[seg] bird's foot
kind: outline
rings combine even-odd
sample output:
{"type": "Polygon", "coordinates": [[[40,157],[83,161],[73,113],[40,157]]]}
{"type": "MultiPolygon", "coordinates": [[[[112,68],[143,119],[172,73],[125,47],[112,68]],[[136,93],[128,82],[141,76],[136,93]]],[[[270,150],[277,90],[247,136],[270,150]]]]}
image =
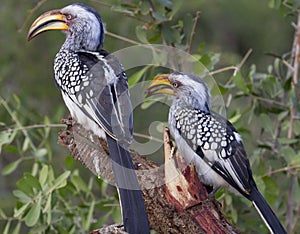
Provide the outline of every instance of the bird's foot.
{"type": "Polygon", "coordinates": [[[62,119],[61,122],[67,126],[67,130],[70,131],[74,130],[72,129],[73,125],[73,120],[70,114],[67,119],[62,119]]]}

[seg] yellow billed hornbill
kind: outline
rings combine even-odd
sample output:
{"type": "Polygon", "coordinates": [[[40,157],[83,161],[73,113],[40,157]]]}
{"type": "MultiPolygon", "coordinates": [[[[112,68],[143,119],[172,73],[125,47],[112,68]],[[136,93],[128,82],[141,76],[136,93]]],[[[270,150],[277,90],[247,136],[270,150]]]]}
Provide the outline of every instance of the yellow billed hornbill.
{"type": "Polygon", "coordinates": [[[82,4],[73,4],[58,10],[53,10],[45,13],[38,17],[31,26],[27,38],[30,40],[42,32],[50,30],[63,30],[66,34],[66,39],[56,56],[54,64],[55,82],[60,89],[64,100],[73,118],[77,120],[86,129],[91,130],[101,138],[105,138],[108,144],[114,174],[119,193],[125,230],[130,233],[149,233],[149,226],[141,191],[138,182],[128,148],[132,140],[133,123],[132,108],[128,89],[127,78],[122,66],[116,57],[112,56],[106,51],[102,49],[104,41],[104,27],[100,15],[93,9],[82,4]]]}
{"type": "Polygon", "coordinates": [[[195,164],[199,179],[205,184],[214,187],[215,191],[221,187],[232,188],[251,201],[269,229],[271,233],[282,234],[286,232],[278,219],[258,189],[252,175],[249,161],[240,136],[236,130],[230,122],[220,115],[210,110],[210,94],[206,85],[202,79],[194,74],[189,73],[173,72],[175,73],[161,75],[155,78],[148,88],[148,96],[156,94],[170,94],[175,96],[169,111],[169,117],[168,121],[170,129],[180,153],[185,159],[187,163],[191,163],[195,164]]]}

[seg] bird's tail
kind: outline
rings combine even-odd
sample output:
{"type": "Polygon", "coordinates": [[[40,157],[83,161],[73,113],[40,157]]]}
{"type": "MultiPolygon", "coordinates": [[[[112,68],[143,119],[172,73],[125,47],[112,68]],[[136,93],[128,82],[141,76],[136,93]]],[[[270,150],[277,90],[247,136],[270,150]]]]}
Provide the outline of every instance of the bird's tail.
{"type": "Polygon", "coordinates": [[[148,221],[145,207],[140,188],[131,158],[130,154],[128,150],[119,145],[115,140],[108,136],[107,137],[107,141],[109,149],[111,161],[117,187],[118,187],[119,197],[121,206],[124,225],[125,231],[131,234],[145,234],[149,233],[149,225],[148,221]]]}
{"type": "Polygon", "coordinates": [[[287,233],[269,205],[257,188],[253,188],[252,192],[249,198],[252,202],[255,207],[271,233],[276,234],[283,234],[287,233]]]}

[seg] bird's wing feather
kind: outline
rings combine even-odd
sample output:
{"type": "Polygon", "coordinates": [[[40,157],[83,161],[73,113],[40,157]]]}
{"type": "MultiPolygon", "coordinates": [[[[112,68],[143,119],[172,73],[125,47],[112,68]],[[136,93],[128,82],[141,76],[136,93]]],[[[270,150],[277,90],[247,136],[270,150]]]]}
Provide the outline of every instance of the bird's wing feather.
{"type": "MultiPolygon", "coordinates": [[[[242,143],[238,138],[236,130],[231,123],[221,116],[215,113],[205,113],[198,110],[193,110],[193,115],[198,117],[197,120],[189,118],[181,118],[184,119],[180,124],[181,117],[177,118],[176,126],[180,134],[190,147],[216,172],[233,187],[243,194],[247,195],[250,189],[249,180],[252,176],[248,159],[242,143]],[[192,129],[196,130],[194,136],[203,140],[195,140],[190,134],[192,129]],[[206,152],[214,150],[216,154],[206,154],[206,152]],[[186,126],[190,127],[190,131],[186,131],[186,126]],[[215,155],[215,158],[211,158],[207,155],[215,155]],[[217,146],[212,144],[213,142],[217,143],[217,146]]],[[[181,110],[180,113],[182,116],[184,112],[191,112],[191,110],[181,110]]]]}
{"type": "Polygon", "coordinates": [[[228,155],[228,161],[225,159],[224,161],[229,164],[229,165],[232,169],[235,175],[235,176],[242,185],[245,190],[249,190],[251,187],[249,184],[250,179],[252,182],[252,172],[250,168],[250,164],[248,158],[247,159],[247,154],[244,148],[244,146],[240,137],[237,138],[238,133],[237,132],[233,125],[226,119],[220,115],[216,113],[212,112],[211,114],[212,120],[218,122],[224,128],[226,128],[226,132],[228,136],[233,136],[233,140],[230,143],[233,149],[232,153],[228,155]]]}
{"type": "MultiPolygon", "coordinates": [[[[103,128],[108,135],[126,145],[129,145],[131,141],[133,125],[131,103],[128,88],[126,75],[122,67],[116,57],[113,56],[106,52],[100,53],[79,51],[78,55],[81,66],[87,66],[88,72],[84,75],[89,76],[89,84],[80,90],[75,94],[78,103],[83,111],[93,120],[103,128]]],[[[83,83],[85,82],[83,78],[83,83]]]]}

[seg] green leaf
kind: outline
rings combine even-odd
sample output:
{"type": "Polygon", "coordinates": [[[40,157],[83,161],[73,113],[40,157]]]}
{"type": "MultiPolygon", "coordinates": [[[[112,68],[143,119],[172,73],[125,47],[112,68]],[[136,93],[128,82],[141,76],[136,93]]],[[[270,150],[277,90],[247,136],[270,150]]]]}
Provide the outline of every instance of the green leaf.
{"type": "Polygon", "coordinates": [[[20,159],[17,160],[11,163],[4,167],[2,171],[2,175],[8,175],[15,171],[18,166],[22,161],[21,157],[20,159]]]}
{"type": "Polygon", "coordinates": [[[97,178],[97,182],[100,181],[101,181],[100,187],[101,191],[101,194],[106,195],[107,193],[108,183],[103,181],[104,180],[98,179],[97,178]]]}
{"type": "Polygon", "coordinates": [[[89,191],[91,191],[92,190],[95,179],[92,177],[89,179],[88,186],[89,191]]]}
{"type": "Polygon", "coordinates": [[[32,167],[31,171],[31,175],[34,177],[37,176],[38,172],[40,167],[38,162],[35,162],[32,167]]]}
{"type": "MultiPolygon", "coordinates": [[[[56,209],[52,211],[52,223],[60,222],[62,217],[63,216],[64,216],[66,211],[64,210],[60,210],[56,209]]],[[[74,214],[70,213],[67,214],[70,215],[71,218],[77,218],[77,217],[74,217],[74,214]]],[[[80,210],[79,206],[78,209],[80,210]]],[[[80,218],[79,216],[78,219],[79,218],[80,218]]]]}
{"type": "Polygon", "coordinates": [[[221,95],[223,95],[227,93],[228,91],[228,87],[225,86],[221,84],[220,85],[219,83],[217,88],[221,95]]]}
{"type": "Polygon", "coordinates": [[[300,152],[297,153],[291,146],[287,145],[286,145],[282,147],[281,146],[279,153],[280,151],[280,154],[284,159],[288,165],[292,166],[295,165],[299,165],[300,163],[300,152]]]}
{"type": "Polygon", "coordinates": [[[32,202],[32,198],[25,194],[23,191],[19,190],[14,190],[13,193],[14,196],[18,198],[21,202],[25,204],[28,203],[32,202]]]}
{"type": "Polygon", "coordinates": [[[274,130],[274,126],[273,126],[271,118],[266,114],[265,115],[264,113],[260,115],[259,118],[263,128],[270,132],[273,136],[274,130]]]}
{"type": "Polygon", "coordinates": [[[22,191],[26,194],[28,195],[32,195],[33,193],[33,189],[27,182],[25,176],[23,176],[23,178],[18,181],[17,184],[16,183],[18,189],[22,191]]]}
{"type": "Polygon", "coordinates": [[[10,131],[4,131],[0,132],[0,152],[1,154],[2,147],[5,145],[9,144],[13,141],[16,134],[16,131],[8,132],[10,131]]]}
{"type": "Polygon", "coordinates": [[[7,217],[3,210],[1,208],[0,210],[0,219],[7,219],[7,217]]]}
{"type": "Polygon", "coordinates": [[[11,221],[8,221],[6,224],[5,228],[4,229],[3,234],[10,234],[9,229],[10,229],[11,221]]]}
{"type": "Polygon", "coordinates": [[[78,174],[74,174],[71,179],[71,181],[79,192],[80,190],[89,194],[90,192],[90,190],[89,190],[87,185],[86,184],[78,174]]]}
{"type": "Polygon", "coordinates": [[[65,171],[65,172],[55,179],[53,186],[51,186],[51,191],[57,189],[61,188],[65,186],[66,186],[67,182],[67,178],[68,178],[71,172],[69,171],[65,171]]]}
{"type": "Polygon", "coordinates": [[[44,164],[42,167],[41,171],[40,169],[39,178],[39,182],[41,185],[43,187],[47,180],[48,176],[48,172],[49,170],[48,165],[44,164]]]}
{"type": "MultiPolygon", "coordinates": [[[[43,234],[41,233],[45,234],[43,233],[49,233],[49,225],[44,224],[40,225],[42,224],[39,224],[35,226],[30,229],[30,233],[36,234],[35,233],[41,234],[39,233],[43,234]]],[[[75,232],[69,232],[70,234],[75,232]]],[[[58,233],[61,234],[59,231],[58,233]]],[[[58,232],[54,232],[56,233],[58,232]]]]}
{"type": "Polygon", "coordinates": [[[152,105],[156,103],[156,101],[152,99],[150,100],[151,99],[147,99],[142,103],[141,108],[141,109],[145,110],[152,106],[152,105]]]}
{"type": "Polygon", "coordinates": [[[179,32],[176,29],[169,26],[165,24],[162,27],[162,34],[167,44],[178,43],[180,43],[181,40],[179,32]]]}
{"type": "Polygon", "coordinates": [[[111,214],[111,209],[110,211],[103,213],[105,214],[99,217],[97,222],[96,223],[100,226],[102,226],[106,224],[109,219],[109,218],[111,214]]]}
{"type": "Polygon", "coordinates": [[[235,113],[235,115],[233,115],[233,116],[229,118],[229,121],[233,124],[237,122],[242,116],[240,113],[235,113]]]}
{"type": "Polygon", "coordinates": [[[278,95],[278,94],[276,90],[277,81],[275,77],[270,75],[268,75],[263,81],[261,85],[262,90],[263,88],[264,93],[268,95],[269,97],[274,98],[278,95]]]}
{"type": "Polygon", "coordinates": [[[298,143],[300,141],[297,139],[283,138],[279,138],[278,140],[279,144],[285,145],[290,144],[298,143]]]}
{"type": "Polygon", "coordinates": [[[231,206],[232,204],[232,196],[226,195],[225,197],[225,201],[227,205],[231,206]]]}
{"type": "Polygon", "coordinates": [[[50,225],[51,224],[52,212],[51,213],[52,209],[51,205],[52,199],[52,194],[50,193],[47,200],[46,204],[43,210],[44,211],[42,212],[47,214],[47,221],[46,219],[47,225],[50,225]]]}
{"type": "Polygon", "coordinates": [[[294,198],[296,203],[299,204],[300,204],[300,195],[299,197],[300,191],[300,181],[298,177],[298,181],[299,182],[295,183],[294,187],[295,186],[293,190],[294,198]]]}
{"type": "MultiPolygon", "coordinates": [[[[45,133],[45,137],[46,139],[49,135],[51,128],[50,127],[47,127],[43,128],[43,129],[45,133]]],[[[45,116],[44,119],[44,124],[49,125],[51,122],[48,116],[45,116]]]]}
{"type": "Polygon", "coordinates": [[[181,8],[184,1],[182,0],[175,0],[177,1],[173,1],[172,4],[173,4],[171,13],[169,14],[169,18],[172,19],[172,18],[181,8]]]}
{"type": "Polygon", "coordinates": [[[26,203],[18,209],[15,208],[14,210],[14,214],[13,216],[14,218],[18,218],[21,219],[23,215],[23,214],[28,207],[31,203],[26,203]]]}
{"type": "Polygon", "coordinates": [[[142,15],[149,15],[150,9],[151,9],[150,5],[148,1],[141,1],[140,4],[140,10],[142,15]]]}
{"type": "Polygon", "coordinates": [[[232,208],[231,211],[231,217],[235,224],[237,222],[238,218],[238,214],[236,209],[234,208],[232,208]]]}
{"type": "Polygon", "coordinates": [[[269,0],[269,4],[268,5],[270,8],[279,9],[281,5],[282,0],[269,0]]]}
{"type": "Polygon", "coordinates": [[[217,63],[219,62],[220,58],[220,54],[218,53],[213,53],[209,52],[209,53],[204,54],[200,57],[199,62],[201,62],[206,69],[208,70],[212,70],[217,63]]]}
{"type": "Polygon", "coordinates": [[[21,102],[19,97],[15,94],[13,94],[13,97],[17,105],[15,106],[20,107],[21,106],[21,102]]]}
{"type": "Polygon", "coordinates": [[[277,184],[273,179],[272,177],[263,177],[263,180],[265,184],[265,189],[266,187],[264,194],[265,199],[267,200],[269,204],[275,204],[273,203],[277,202],[279,195],[279,189],[277,184]]]}
{"type": "Polygon", "coordinates": [[[169,98],[165,95],[161,95],[161,96],[150,97],[145,99],[141,106],[142,109],[146,109],[155,104],[160,102],[162,103],[166,103],[166,100],[169,98]]]}
{"type": "Polygon", "coordinates": [[[5,145],[5,150],[12,153],[18,153],[18,148],[12,145],[7,145],[6,147],[5,145]]]}
{"type": "Polygon", "coordinates": [[[152,12],[152,16],[158,21],[160,22],[158,23],[161,23],[169,20],[168,19],[166,16],[159,12],[155,11],[156,12],[152,12]]]}
{"type": "Polygon", "coordinates": [[[119,223],[117,222],[122,222],[122,219],[121,210],[120,206],[116,206],[118,207],[114,207],[112,210],[112,214],[111,215],[114,222],[119,223]]]}
{"type": "Polygon", "coordinates": [[[300,121],[295,121],[294,124],[294,131],[295,135],[298,135],[296,136],[300,135],[300,121]]]}
{"type": "Polygon", "coordinates": [[[286,145],[282,147],[281,146],[279,153],[280,153],[280,157],[281,155],[287,163],[288,164],[290,164],[296,156],[297,157],[298,157],[296,153],[293,148],[287,145],[286,145]]]}
{"type": "Polygon", "coordinates": [[[281,121],[285,119],[289,113],[289,111],[285,111],[281,112],[279,115],[278,113],[278,118],[277,116],[278,120],[280,120],[281,121]]]}
{"type": "Polygon", "coordinates": [[[212,62],[210,57],[209,54],[203,54],[199,60],[208,70],[210,70],[211,64],[212,62]]]}
{"type": "Polygon", "coordinates": [[[136,29],[136,35],[137,37],[142,43],[149,44],[149,42],[147,38],[146,31],[142,26],[137,26],[136,29]]]}
{"type": "Polygon", "coordinates": [[[159,51],[161,52],[155,51],[153,48],[152,53],[153,58],[151,62],[153,64],[165,64],[169,62],[169,56],[166,51],[159,51]]]}
{"type": "Polygon", "coordinates": [[[10,234],[19,234],[20,233],[21,223],[22,222],[18,222],[18,223],[10,234]]]}
{"type": "Polygon", "coordinates": [[[58,226],[57,229],[58,229],[58,233],[62,234],[77,233],[75,232],[76,228],[75,229],[74,231],[74,227],[77,227],[75,226],[77,225],[72,225],[72,226],[71,230],[67,230],[66,228],[62,226],[58,226]]]}
{"type": "Polygon", "coordinates": [[[291,166],[295,165],[296,167],[296,165],[300,166],[300,152],[299,152],[291,158],[289,159],[289,163],[291,166]]]}
{"type": "Polygon", "coordinates": [[[54,174],[53,167],[49,166],[48,177],[48,181],[50,182],[54,181],[55,177],[54,174]]]}
{"type": "Polygon", "coordinates": [[[38,158],[41,158],[45,156],[46,154],[47,156],[47,150],[44,148],[40,148],[42,149],[38,149],[34,152],[34,156],[38,158]]]}
{"type": "Polygon", "coordinates": [[[71,170],[74,164],[74,158],[70,156],[69,156],[65,158],[65,165],[67,170],[71,170]]]}
{"type": "Polygon", "coordinates": [[[173,2],[170,0],[157,0],[161,5],[166,7],[170,9],[173,7],[173,2]]]}
{"type": "Polygon", "coordinates": [[[89,210],[86,218],[85,223],[83,223],[84,230],[89,230],[90,228],[91,223],[92,221],[94,209],[95,204],[95,200],[92,200],[90,204],[89,205],[89,210]]]}
{"type": "Polygon", "coordinates": [[[235,75],[233,79],[234,83],[238,89],[247,94],[248,92],[249,94],[249,91],[246,85],[243,77],[240,72],[237,72],[236,77],[235,75]]]}
{"type": "Polygon", "coordinates": [[[38,192],[42,190],[42,188],[38,180],[29,173],[24,173],[24,174],[23,178],[18,181],[17,184],[17,188],[25,193],[26,195],[31,196],[32,196],[38,192]]]}
{"type": "Polygon", "coordinates": [[[26,180],[26,184],[27,183],[33,188],[37,189],[39,191],[43,190],[42,189],[41,185],[38,180],[38,179],[33,176],[29,173],[24,173],[24,176],[26,180]]]}
{"type": "Polygon", "coordinates": [[[147,66],[143,68],[138,71],[131,76],[130,77],[128,80],[128,84],[130,88],[131,87],[135,84],[140,81],[144,74],[148,69],[149,67],[147,66]]]}
{"type": "Polygon", "coordinates": [[[25,223],[28,227],[32,227],[33,226],[37,223],[41,213],[41,208],[40,199],[37,203],[33,204],[33,205],[30,209],[26,216],[25,217],[25,223]]]}
{"type": "Polygon", "coordinates": [[[28,148],[30,144],[30,142],[29,138],[26,137],[23,143],[22,150],[22,152],[25,152],[28,148]]]}
{"type": "Polygon", "coordinates": [[[265,192],[266,188],[266,184],[264,182],[262,177],[256,176],[254,174],[254,179],[256,183],[258,188],[259,188],[259,190],[263,195],[265,192]]]}

